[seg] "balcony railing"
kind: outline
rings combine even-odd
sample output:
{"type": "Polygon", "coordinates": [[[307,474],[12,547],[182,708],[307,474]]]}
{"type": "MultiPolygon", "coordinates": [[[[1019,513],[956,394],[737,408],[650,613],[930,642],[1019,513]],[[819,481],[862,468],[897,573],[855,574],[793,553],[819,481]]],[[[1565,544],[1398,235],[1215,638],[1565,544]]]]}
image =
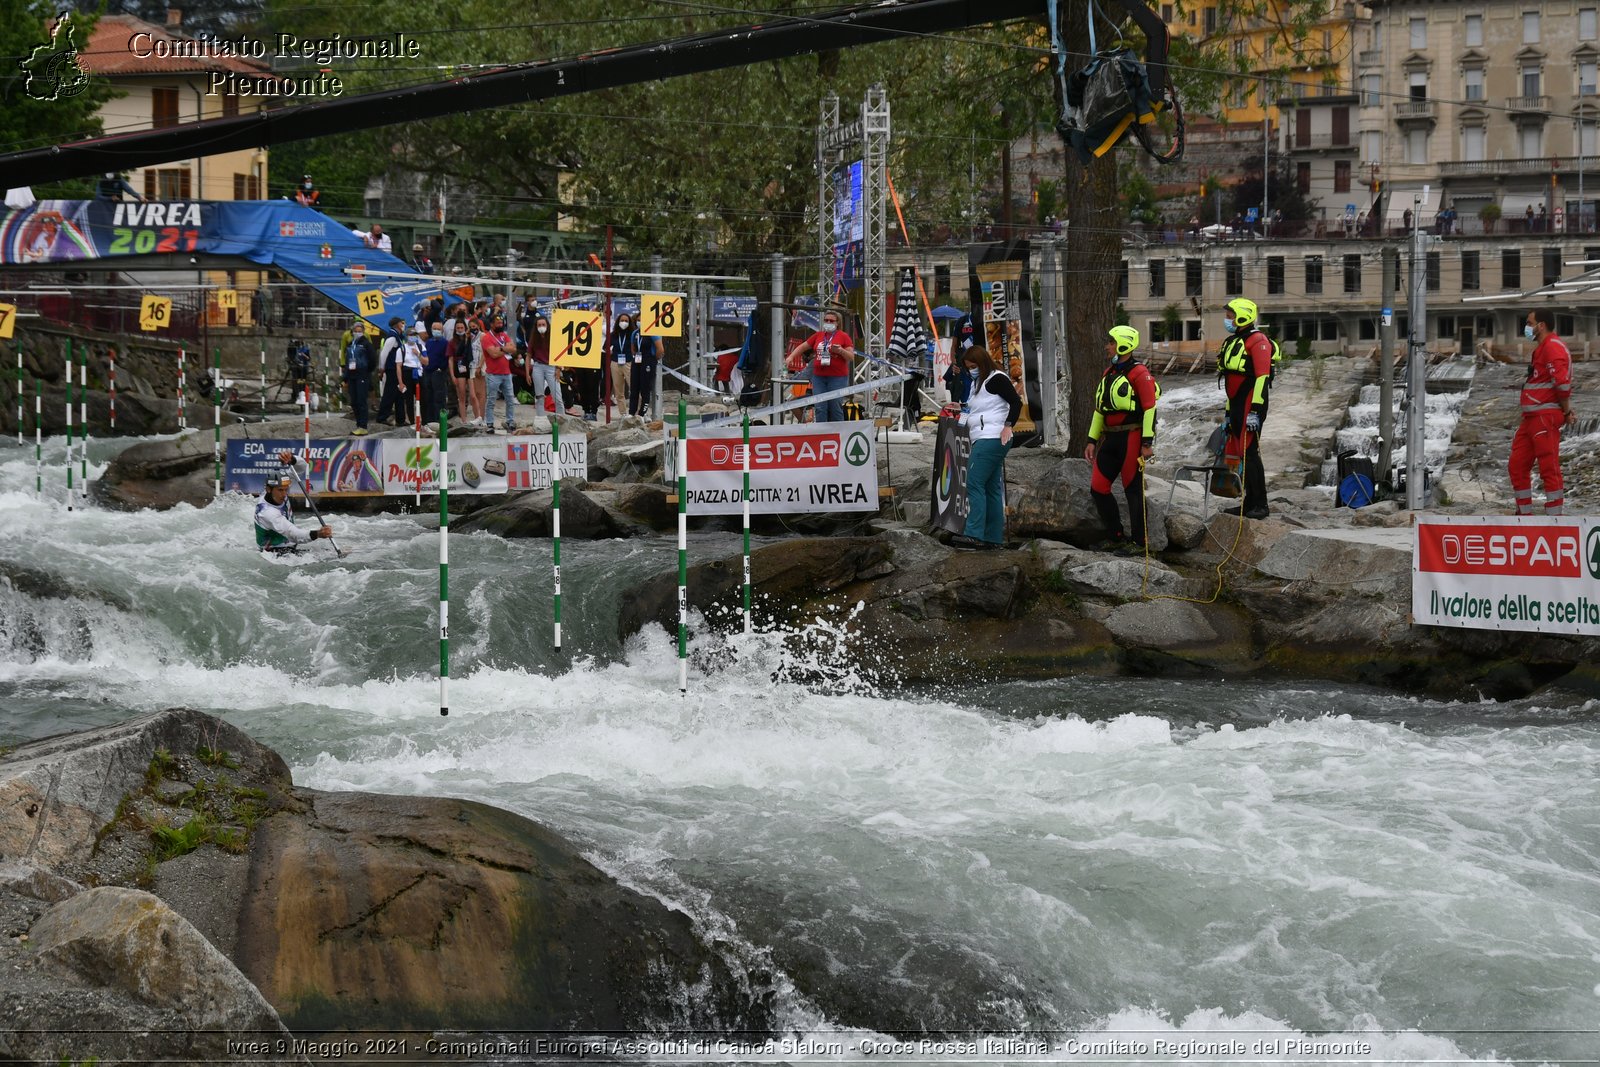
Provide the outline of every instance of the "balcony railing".
{"type": "Polygon", "coordinates": [[[1357,53],[1357,62],[1358,66],[1382,66],[1382,50],[1362,50],[1357,53]]]}
{"type": "Polygon", "coordinates": [[[1336,140],[1332,134],[1326,133],[1318,133],[1303,137],[1292,138],[1291,150],[1325,149],[1354,149],[1354,144],[1347,135],[1336,140]]]}
{"type": "Polygon", "coordinates": [[[1396,102],[1395,107],[1396,119],[1400,121],[1435,120],[1436,116],[1436,105],[1434,101],[1429,99],[1412,99],[1396,102]]]}
{"type": "MultiPolygon", "coordinates": [[[[1576,174],[1579,169],[1580,157],[1542,157],[1531,159],[1505,159],[1474,161],[1442,161],[1438,165],[1441,178],[1456,178],[1503,175],[1509,176],[1548,175],[1554,170],[1562,174],[1576,174]]],[[[1581,162],[1585,171],[1600,174],[1600,154],[1582,157],[1581,162]]]]}
{"type": "Polygon", "coordinates": [[[1506,106],[1509,111],[1525,113],[1549,113],[1552,109],[1550,96],[1516,96],[1506,98],[1506,106]]]}

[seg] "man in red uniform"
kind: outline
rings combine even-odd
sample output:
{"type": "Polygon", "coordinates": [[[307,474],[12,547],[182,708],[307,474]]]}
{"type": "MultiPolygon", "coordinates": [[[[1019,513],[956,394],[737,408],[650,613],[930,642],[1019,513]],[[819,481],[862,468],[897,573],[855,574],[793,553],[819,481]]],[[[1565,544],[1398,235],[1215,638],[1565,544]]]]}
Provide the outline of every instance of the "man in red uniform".
{"type": "Polygon", "coordinates": [[[1265,519],[1269,514],[1264,469],[1259,451],[1259,436],[1267,414],[1269,385],[1271,380],[1273,343],[1257,326],[1259,311],[1254,301],[1236,297],[1225,305],[1225,325],[1228,335],[1219,354],[1218,367],[1226,397],[1228,436],[1227,454],[1243,456],[1243,500],[1238,510],[1228,512],[1255,519],[1265,519]]]}
{"type": "Polygon", "coordinates": [[[1106,352],[1109,364],[1097,388],[1095,410],[1084,455],[1091,465],[1091,495],[1109,539],[1109,549],[1123,555],[1143,554],[1146,544],[1144,493],[1142,476],[1143,462],[1153,455],[1157,402],[1160,391],[1148,369],[1133,357],[1141,339],[1136,329],[1121,324],[1110,329],[1106,352]],[[1124,536],[1119,512],[1112,494],[1112,485],[1120,478],[1128,506],[1130,536],[1124,536]]]}
{"type": "Polygon", "coordinates": [[[1545,499],[1545,516],[1563,515],[1564,483],[1559,462],[1559,446],[1562,427],[1573,418],[1570,406],[1571,380],[1571,356],[1566,344],[1554,333],[1554,314],[1543,307],[1527,314],[1523,336],[1536,341],[1520,399],[1521,421],[1513,440],[1509,465],[1510,482],[1514,492],[1517,515],[1534,515],[1532,501],[1532,467],[1537,463],[1545,499]]]}

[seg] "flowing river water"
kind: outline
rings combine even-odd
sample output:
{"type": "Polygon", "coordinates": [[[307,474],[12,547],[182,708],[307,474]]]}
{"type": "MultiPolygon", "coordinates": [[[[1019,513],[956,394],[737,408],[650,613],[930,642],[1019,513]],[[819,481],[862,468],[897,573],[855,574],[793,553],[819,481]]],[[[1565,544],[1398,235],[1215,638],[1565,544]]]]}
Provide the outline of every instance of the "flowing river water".
{"type": "MultiPolygon", "coordinates": [[[[1084,677],[910,691],[875,682],[827,652],[852,625],[848,617],[704,648],[680,697],[673,639],[654,628],[624,643],[616,637],[617,606],[639,582],[674,565],[672,540],[569,542],[563,550],[567,655],[550,652],[549,543],[458,533],[451,542],[452,714],[437,711],[437,524],[430,516],[333,517],[350,560],[284,567],[254,552],[248,499],[160,512],[64,511],[60,439],[47,442],[46,499],[35,497],[32,448],[0,451],[0,741],[10,743],[183,704],[221,715],[280,751],[303,786],[468,797],[520,812],[564,833],[615,878],[682,909],[776,997],[785,1032],[839,1037],[856,1052],[879,1031],[1051,1032],[1053,1059],[1167,1063],[1155,1042],[1195,1041],[1195,1059],[1219,1042],[1278,1042],[1272,1062],[1594,1061],[1600,1036],[1600,703],[1555,697],[1505,704],[1436,702],[1340,684],[1084,677]],[[1339,1056],[1287,1055],[1289,1041],[1333,1042],[1339,1056]],[[1144,1042],[1145,1053],[1090,1055],[1109,1041],[1144,1042]]],[[[700,559],[737,551],[737,538],[693,537],[700,559]]],[[[95,444],[101,463],[120,446],[95,444]]]]}

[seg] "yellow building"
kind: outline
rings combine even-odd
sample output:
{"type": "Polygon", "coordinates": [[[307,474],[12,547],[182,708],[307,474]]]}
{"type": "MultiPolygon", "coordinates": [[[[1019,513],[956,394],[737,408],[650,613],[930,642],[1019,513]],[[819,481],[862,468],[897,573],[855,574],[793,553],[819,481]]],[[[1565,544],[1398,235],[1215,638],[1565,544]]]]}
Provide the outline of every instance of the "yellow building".
{"type": "Polygon", "coordinates": [[[1182,8],[1163,2],[1160,11],[1174,34],[1190,36],[1219,49],[1249,74],[1231,79],[1216,110],[1227,123],[1262,123],[1264,111],[1276,125],[1278,114],[1277,100],[1283,97],[1310,98],[1345,94],[1353,91],[1358,31],[1371,21],[1367,7],[1353,2],[1331,2],[1324,16],[1307,20],[1293,0],[1265,0],[1261,17],[1239,15],[1234,4],[1195,0],[1182,8]]]}
{"type": "MultiPolygon", "coordinates": [[[[212,92],[212,75],[231,73],[264,80],[277,80],[266,64],[246,58],[197,55],[196,41],[181,34],[179,11],[169,8],[167,26],[159,26],[128,15],[102,15],[80,55],[80,64],[88,75],[107,78],[120,94],[103,105],[99,113],[105,133],[110,135],[259,111],[265,98],[212,92]]],[[[268,156],[265,148],[231,152],[138,168],[127,174],[128,183],[147,200],[257,200],[266,198],[268,156]]],[[[252,293],[266,278],[261,271],[216,271],[207,273],[207,283],[240,290],[237,310],[218,308],[214,296],[207,302],[207,319],[212,326],[242,325],[251,323],[252,293]]]]}

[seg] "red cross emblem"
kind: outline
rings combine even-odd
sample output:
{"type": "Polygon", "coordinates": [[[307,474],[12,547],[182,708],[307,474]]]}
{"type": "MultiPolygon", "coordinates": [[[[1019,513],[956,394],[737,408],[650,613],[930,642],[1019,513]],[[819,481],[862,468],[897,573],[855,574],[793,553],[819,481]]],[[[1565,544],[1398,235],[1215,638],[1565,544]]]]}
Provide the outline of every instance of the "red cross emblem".
{"type": "Polygon", "coordinates": [[[280,222],[280,236],[285,237],[292,237],[296,235],[296,223],[290,221],[280,222]]]}

